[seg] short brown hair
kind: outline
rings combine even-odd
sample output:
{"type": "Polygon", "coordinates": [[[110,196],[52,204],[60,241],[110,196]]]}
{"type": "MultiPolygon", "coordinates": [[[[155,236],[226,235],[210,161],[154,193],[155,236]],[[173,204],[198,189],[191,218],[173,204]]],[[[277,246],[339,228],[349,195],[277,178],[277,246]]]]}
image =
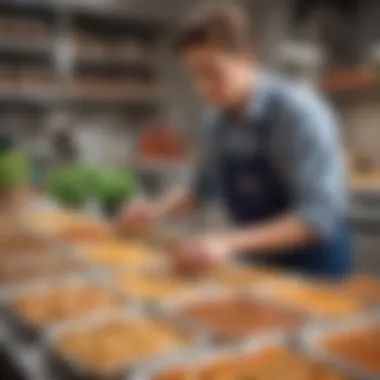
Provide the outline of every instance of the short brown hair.
{"type": "Polygon", "coordinates": [[[234,52],[246,52],[251,50],[253,45],[253,35],[250,25],[250,21],[244,9],[234,4],[217,5],[209,6],[200,10],[192,15],[177,32],[174,41],[174,51],[179,54],[192,47],[203,45],[216,45],[234,52]]]}

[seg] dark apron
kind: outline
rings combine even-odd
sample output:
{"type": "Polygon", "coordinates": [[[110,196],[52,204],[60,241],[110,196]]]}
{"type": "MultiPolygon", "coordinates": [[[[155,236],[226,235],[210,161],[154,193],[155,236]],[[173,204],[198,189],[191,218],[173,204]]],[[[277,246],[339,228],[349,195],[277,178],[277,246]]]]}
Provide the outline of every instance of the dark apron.
{"type": "MultiPolygon", "coordinates": [[[[273,99],[267,111],[268,116],[254,127],[248,126],[255,135],[257,142],[257,149],[251,153],[239,155],[222,148],[219,143],[225,135],[224,129],[234,127],[226,124],[219,131],[215,139],[219,152],[219,169],[222,196],[229,216],[236,224],[242,226],[258,222],[266,221],[279,216],[291,210],[291,198],[287,186],[273,160],[270,153],[270,136],[275,116],[280,110],[280,100],[273,99]]],[[[338,220],[331,238],[286,252],[272,252],[268,254],[255,252],[244,255],[244,261],[284,267],[288,269],[316,276],[337,277],[346,275],[350,268],[349,230],[345,220],[338,220]]]]}

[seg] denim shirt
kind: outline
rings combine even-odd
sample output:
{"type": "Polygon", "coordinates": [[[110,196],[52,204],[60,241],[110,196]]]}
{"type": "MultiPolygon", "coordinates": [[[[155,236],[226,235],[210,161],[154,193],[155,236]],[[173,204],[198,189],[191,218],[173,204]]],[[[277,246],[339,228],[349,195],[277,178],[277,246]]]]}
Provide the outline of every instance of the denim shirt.
{"type": "Polygon", "coordinates": [[[267,106],[273,96],[281,96],[282,108],[273,123],[271,135],[270,153],[279,164],[279,175],[283,176],[291,194],[292,204],[289,212],[296,215],[323,237],[331,235],[338,220],[345,219],[347,208],[346,178],[337,120],[332,110],[318,93],[307,87],[293,84],[275,76],[261,75],[256,84],[250,101],[242,118],[235,122],[222,110],[212,110],[206,117],[202,130],[201,159],[191,179],[191,185],[200,201],[218,194],[218,157],[216,153],[214,136],[216,130],[227,123],[230,127],[226,128],[232,137],[224,140],[230,141],[230,149],[240,150],[248,148],[243,143],[251,138],[258,121],[266,116],[267,106]]]}

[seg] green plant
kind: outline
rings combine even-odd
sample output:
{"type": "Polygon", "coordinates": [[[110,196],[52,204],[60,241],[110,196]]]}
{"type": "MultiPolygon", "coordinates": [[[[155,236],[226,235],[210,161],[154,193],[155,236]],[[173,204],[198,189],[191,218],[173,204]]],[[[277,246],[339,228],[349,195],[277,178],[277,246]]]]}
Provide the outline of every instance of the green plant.
{"type": "Polygon", "coordinates": [[[17,150],[10,149],[0,152],[0,188],[11,189],[18,188],[24,186],[28,182],[30,174],[30,166],[28,158],[26,154],[17,150]]]}

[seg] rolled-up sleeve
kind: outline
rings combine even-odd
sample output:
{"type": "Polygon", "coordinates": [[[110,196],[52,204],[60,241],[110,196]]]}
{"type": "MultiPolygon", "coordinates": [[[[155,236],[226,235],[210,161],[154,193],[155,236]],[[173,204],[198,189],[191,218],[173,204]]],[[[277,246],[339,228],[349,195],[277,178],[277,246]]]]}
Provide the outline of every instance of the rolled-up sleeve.
{"type": "Polygon", "coordinates": [[[345,212],[346,207],[345,176],[337,124],[334,116],[328,106],[318,99],[310,96],[295,104],[287,110],[288,114],[285,120],[284,128],[287,132],[288,141],[284,144],[286,157],[286,170],[290,185],[293,211],[302,221],[315,230],[321,238],[328,238],[333,232],[336,224],[345,212]]]}

